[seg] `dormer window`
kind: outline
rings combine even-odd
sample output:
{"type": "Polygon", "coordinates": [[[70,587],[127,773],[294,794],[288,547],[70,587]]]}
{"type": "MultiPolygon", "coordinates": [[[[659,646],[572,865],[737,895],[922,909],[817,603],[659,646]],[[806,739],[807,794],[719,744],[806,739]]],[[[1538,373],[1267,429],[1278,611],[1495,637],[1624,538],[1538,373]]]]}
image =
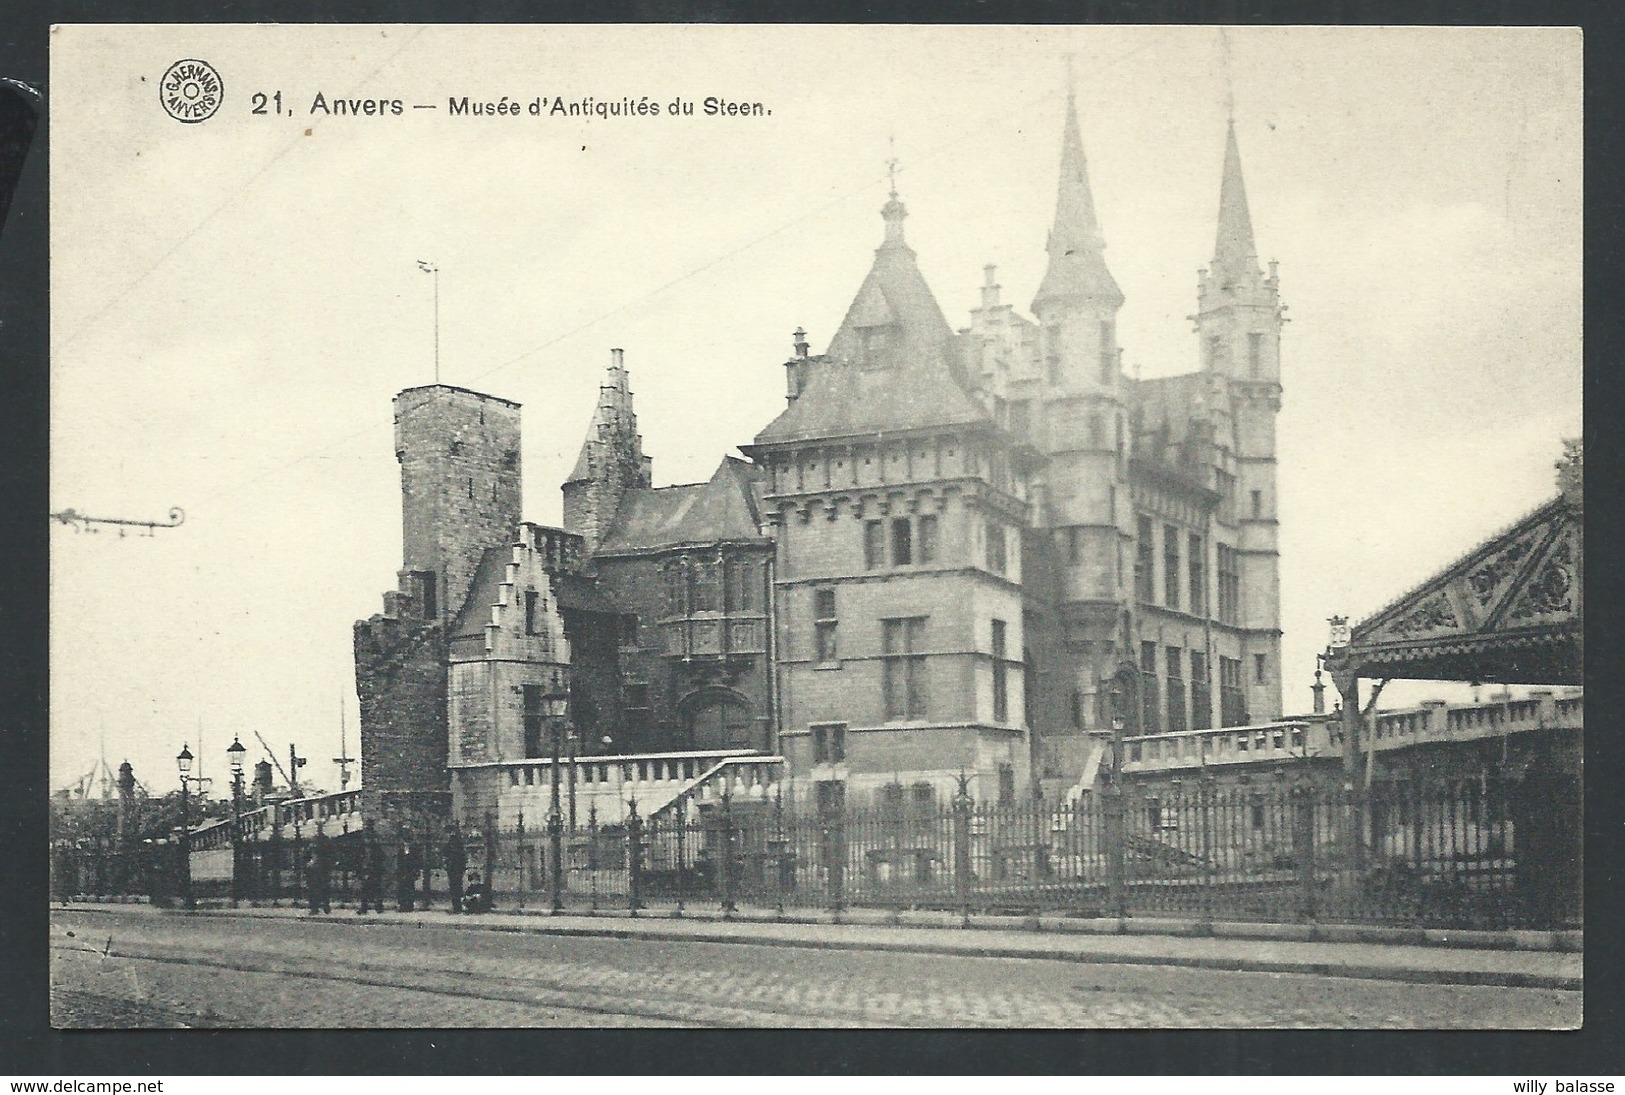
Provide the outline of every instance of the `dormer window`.
{"type": "Polygon", "coordinates": [[[895,328],[888,326],[858,328],[860,364],[867,368],[878,368],[888,365],[894,338],[895,328]]]}

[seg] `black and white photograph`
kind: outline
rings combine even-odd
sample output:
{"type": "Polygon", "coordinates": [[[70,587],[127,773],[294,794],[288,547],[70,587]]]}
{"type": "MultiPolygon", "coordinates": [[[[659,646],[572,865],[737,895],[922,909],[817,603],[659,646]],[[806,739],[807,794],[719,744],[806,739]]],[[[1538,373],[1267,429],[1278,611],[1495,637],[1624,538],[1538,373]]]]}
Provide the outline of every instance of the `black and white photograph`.
{"type": "Polygon", "coordinates": [[[50,32],[50,1018],[56,1028],[1207,1028],[1573,1030],[1583,1025],[1582,32],[1564,27],[60,24],[50,32]]]}

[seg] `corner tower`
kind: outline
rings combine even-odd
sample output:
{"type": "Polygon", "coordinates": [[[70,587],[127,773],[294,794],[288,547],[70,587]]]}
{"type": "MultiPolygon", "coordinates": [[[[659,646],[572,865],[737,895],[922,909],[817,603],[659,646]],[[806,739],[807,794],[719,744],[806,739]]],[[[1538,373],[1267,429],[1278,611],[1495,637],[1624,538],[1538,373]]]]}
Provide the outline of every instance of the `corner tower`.
{"type": "Polygon", "coordinates": [[[1228,124],[1221,182],[1215,249],[1211,265],[1199,272],[1198,312],[1194,319],[1200,347],[1202,369],[1229,393],[1230,429],[1219,434],[1215,486],[1220,499],[1218,520],[1234,528],[1239,593],[1237,611],[1243,635],[1242,679],[1247,709],[1255,721],[1279,717],[1281,710],[1280,621],[1276,437],[1276,420],[1281,405],[1280,340],[1285,308],[1279,298],[1275,262],[1266,275],[1259,265],[1233,118],[1228,124]]]}

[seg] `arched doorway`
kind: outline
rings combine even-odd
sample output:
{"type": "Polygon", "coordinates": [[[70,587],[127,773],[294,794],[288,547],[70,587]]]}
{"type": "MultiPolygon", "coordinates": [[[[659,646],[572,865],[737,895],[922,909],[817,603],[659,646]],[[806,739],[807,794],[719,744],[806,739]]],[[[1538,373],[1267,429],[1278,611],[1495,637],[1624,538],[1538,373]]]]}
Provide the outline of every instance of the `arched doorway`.
{"type": "Polygon", "coordinates": [[[760,748],[753,708],[744,696],[730,690],[713,688],[694,693],[684,698],[681,707],[686,739],[691,749],[711,749],[760,748]]]}

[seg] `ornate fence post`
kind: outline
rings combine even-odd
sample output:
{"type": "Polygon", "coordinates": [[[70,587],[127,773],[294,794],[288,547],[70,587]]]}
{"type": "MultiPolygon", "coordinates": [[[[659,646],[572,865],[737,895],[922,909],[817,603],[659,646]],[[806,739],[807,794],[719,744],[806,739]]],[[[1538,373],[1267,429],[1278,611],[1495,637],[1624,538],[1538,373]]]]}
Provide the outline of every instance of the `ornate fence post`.
{"type": "Polygon", "coordinates": [[[484,813],[485,884],[494,901],[497,892],[496,875],[499,847],[498,843],[497,820],[495,813],[488,810],[484,813]]]}
{"type": "Polygon", "coordinates": [[[517,822],[516,837],[518,852],[518,875],[516,907],[520,910],[524,910],[526,891],[528,887],[526,875],[529,864],[525,840],[524,812],[522,808],[517,811],[517,822]]]}
{"type": "Polygon", "coordinates": [[[676,904],[674,916],[681,919],[685,914],[684,895],[686,876],[686,854],[687,796],[680,794],[674,804],[676,830],[675,835],[676,857],[675,884],[676,904]]]}
{"type": "Polygon", "coordinates": [[[955,902],[960,911],[963,925],[968,927],[970,918],[971,870],[971,839],[970,826],[973,801],[969,791],[969,778],[963,771],[956,777],[957,788],[953,803],[953,833],[955,902]]]}
{"type": "Polygon", "coordinates": [[[1298,871],[1300,900],[1299,915],[1304,922],[1314,923],[1317,917],[1316,898],[1315,825],[1315,792],[1313,786],[1301,781],[1291,788],[1294,823],[1294,856],[1298,871]]]}
{"type": "Polygon", "coordinates": [[[1108,902],[1110,914],[1121,921],[1127,917],[1126,860],[1127,834],[1125,824],[1125,809],[1122,784],[1117,774],[1113,772],[1113,777],[1105,790],[1103,806],[1104,836],[1108,858],[1108,902]]]}
{"type": "Polygon", "coordinates": [[[594,914],[598,911],[598,826],[596,814],[596,802],[591,802],[588,809],[588,846],[587,863],[590,885],[590,912],[594,914]]]}
{"type": "Polygon", "coordinates": [[[785,909],[786,886],[785,871],[785,853],[786,845],[782,791],[782,787],[777,790],[775,797],[774,819],[775,825],[770,858],[775,877],[775,911],[778,918],[783,918],[785,909]]]}
{"type": "Polygon", "coordinates": [[[731,789],[725,787],[722,797],[721,819],[721,854],[719,858],[721,902],[721,908],[725,918],[730,918],[737,910],[734,897],[735,870],[734,855],[735,835],[732,813],[732,798],[731,789]]]}
{"type": "Polygon", "coordinates": [[[628,888],[629,911],[632,917],[637,917],[642,906],[641,894],[642,870],[642,835],[643,823],[637,812],[636,798],[632,798],[628,804],[627,837],[628,888]]]}

